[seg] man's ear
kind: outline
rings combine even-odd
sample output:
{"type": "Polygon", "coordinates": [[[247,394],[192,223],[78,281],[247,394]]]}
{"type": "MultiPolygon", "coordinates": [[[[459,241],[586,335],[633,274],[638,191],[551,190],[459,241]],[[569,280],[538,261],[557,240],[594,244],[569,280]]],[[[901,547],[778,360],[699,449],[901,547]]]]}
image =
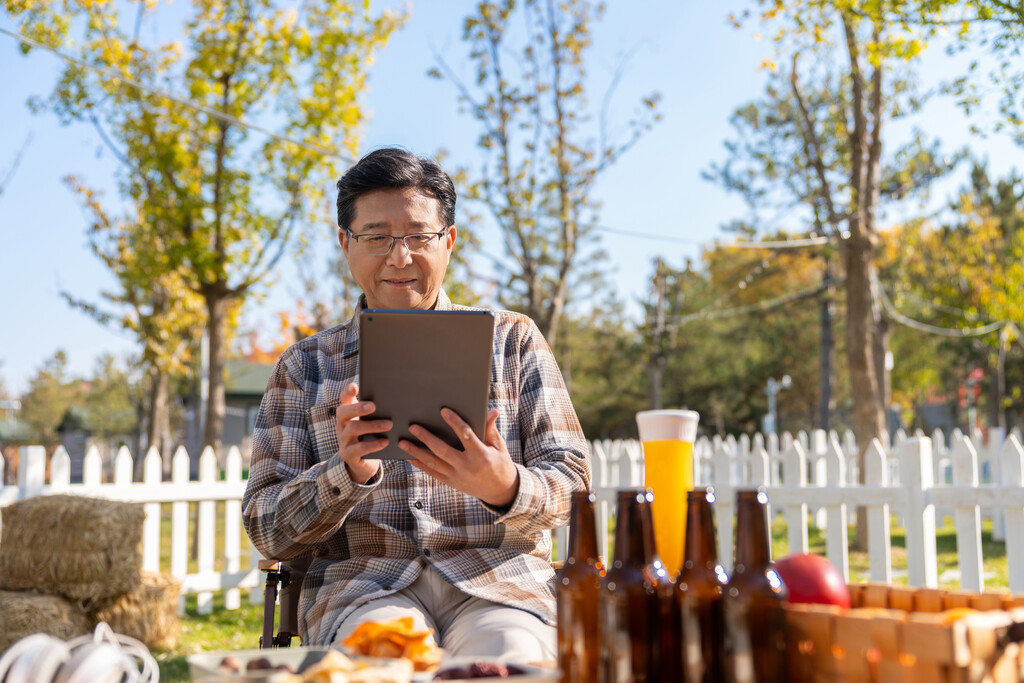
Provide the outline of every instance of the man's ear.
{"type": "Polygon", "coordinates": [[[350,237],[348,232],[342,228],[338,228],[338,240],[341,247],[347,260],[348,257],[348,253],[350,237]]]}
{"type": "Polygon", "coordinates": [[[457,228],[453,223],[449,228],[447,232],[445,237],[446,243],[446,248],[449,254],[450,255],[457,238],[457,228]]]}

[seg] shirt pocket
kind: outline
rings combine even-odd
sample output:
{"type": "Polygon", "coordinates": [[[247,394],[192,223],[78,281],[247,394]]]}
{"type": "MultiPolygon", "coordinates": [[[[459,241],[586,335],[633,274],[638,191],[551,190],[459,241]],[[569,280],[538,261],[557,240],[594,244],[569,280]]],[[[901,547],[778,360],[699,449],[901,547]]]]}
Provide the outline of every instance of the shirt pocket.
{"type": "Polygon", "coordinates": [[[492,381],[490,385],[488,399],[488,409],[497,409],[499,413],[497,426],[514,462],[522,463],[521,446],[520,441],[516,427],[518,419],[518,385],[510,382],[492,381]]]}
{"type": "Polygon", "coordinates": [[[313,456],[316,462],[324,462],[338,451],[338,442],[336,430],[336,405],[323,404],[311,407],[307,412],[307,420],[312,446],[313,456]]]}

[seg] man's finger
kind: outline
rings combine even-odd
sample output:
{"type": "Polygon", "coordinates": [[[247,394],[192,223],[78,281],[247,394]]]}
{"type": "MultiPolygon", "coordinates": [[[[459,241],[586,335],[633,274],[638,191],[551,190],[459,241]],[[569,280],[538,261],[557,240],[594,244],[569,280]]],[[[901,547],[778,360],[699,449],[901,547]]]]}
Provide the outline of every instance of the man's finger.
{"type": "Polygon", "coordinates": [[[462,443],[465,449],[480,442],[469,424],[462,419],[457,413],[448,408],[443,408],[441,412],[442,417],[453,430],[462,443]]]}

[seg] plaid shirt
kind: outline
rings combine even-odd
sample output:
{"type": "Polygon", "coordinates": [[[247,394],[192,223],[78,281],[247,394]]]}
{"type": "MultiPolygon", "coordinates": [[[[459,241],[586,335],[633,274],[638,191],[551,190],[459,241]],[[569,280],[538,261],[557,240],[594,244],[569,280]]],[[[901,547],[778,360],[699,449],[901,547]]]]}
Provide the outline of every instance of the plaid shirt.
{"type": "MultiPolygon", "coordinates": [[[[358,380],[358,318],[295,343],[278,361],[264,396],[255,425],[248,485],[243,498],[244,525],[255,547],[267,557],[282,560],[315,556],[302,588],[299,625],[304,645],[329,645],[345,617],[358,606],[410,586],[427,564],[466,594],[527,611],[554,626],[554,573],[550,564],[551,538],[549,529],[567,524],[572,491],[588,489],[592,475],[589,450],[553,354],[533,321],[520,313],[496,311],[488,407],[499,409],[497,426],[519,471],[519,491],[510,508],[502,511],[440,483],[403,460],[381,460],[381,470],[365,485],[354,484],[339,456],[333,411],[346,384],[358,380]]],[[[473,310],[453,305],[441,291],[437,310],[473,310]]]]}

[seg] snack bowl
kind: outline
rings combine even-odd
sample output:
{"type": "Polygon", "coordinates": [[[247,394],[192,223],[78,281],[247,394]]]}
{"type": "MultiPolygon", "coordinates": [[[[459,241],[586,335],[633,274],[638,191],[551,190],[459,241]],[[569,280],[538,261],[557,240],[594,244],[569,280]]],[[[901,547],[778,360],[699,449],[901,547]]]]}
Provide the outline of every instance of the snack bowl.
{"type": "MultiPolygon", "coordinates": [[[[302,671],[320,662],[334,648],[294,647],[290,648],[258,649],[196,653],[186,657],[192,680],[196,683],[213,683],[217,682],[232,683],[275,683],[279,681],[296,681],[300,679],[289,673],[275,669],[280,665],[286,666],[293,672],[302,671]],[[234,658],[243,669],[237,673],[220,668],[226,657],[234,658]],[[264,658],[272,668],[267,669],[245,670],[249,663],[264,658]]],[[[374,658],[355,655],[344,655],[361,669],[373,668],[382,674],[372,680],[406,683],[413,680],[411,662],[403,659],[374,658]]]]}
{"type": "Polygon", "coordinates": [[[558,680],[559,673],[558,669],[506,661],[498,658],[478,657],[445,657],[436,671],[428,674],[417,673],[413,680],[417,683],[438,680],[461,680],[487,682],[506,681],[510,683],[551,683],[558,680]],[[519,672],[510,674],[507,678],[502,676],[489,676],[466,678],[451,678],[445,677],[459,670],[467,670],[475,664],[480,665],[502,665],[519,672]]]}

